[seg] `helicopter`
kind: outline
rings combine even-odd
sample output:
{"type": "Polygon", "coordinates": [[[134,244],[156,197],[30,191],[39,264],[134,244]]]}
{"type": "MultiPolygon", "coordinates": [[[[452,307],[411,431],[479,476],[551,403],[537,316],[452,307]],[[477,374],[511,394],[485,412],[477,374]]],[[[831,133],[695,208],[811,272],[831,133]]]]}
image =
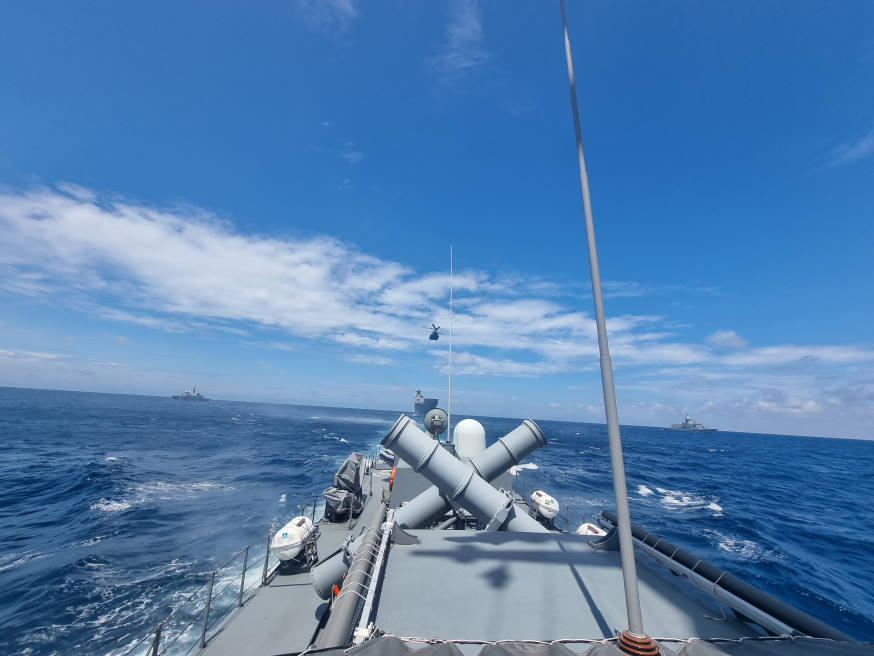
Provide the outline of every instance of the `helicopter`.
{"type": "Polygon", "coordinates": [[[435,341],[439,339],[439,336],[445,334],[439,331],[440,326],[432,323],[430,328],[428,327],[422,327],[426,330],[431,331],[428,339],[435,341]]]}

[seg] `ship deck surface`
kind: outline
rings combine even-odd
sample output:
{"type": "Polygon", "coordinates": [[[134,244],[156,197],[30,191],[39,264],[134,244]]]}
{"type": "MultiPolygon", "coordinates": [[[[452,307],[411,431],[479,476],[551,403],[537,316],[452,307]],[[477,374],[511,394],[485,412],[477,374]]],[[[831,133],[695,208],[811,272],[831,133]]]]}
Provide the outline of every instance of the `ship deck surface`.
{"type": "MultiPolygon", "coordinates": [[[[384,631],[403,636],[436,637],[443,639],[514,640],[554,640],[560,638],[611,638],[623,630],[627,620],[619,552],[592,550],[585,538],[573,534],[419,530],[407,532],[422,540],[420,545],[395,545],[389,555],[376,623],[384,631]]],[[[653,635],[669,637],[736,638],[750,635],[750,627],[728,614],[725,618],[720,607],[703,594],[692,594],[686,585],[681,589],[638,558],[640,597],[647,629],[653,635]]]]}
{"type": "MultiPolygon", "coordinates": [[[[288,573],[278,570],[263,587],[225,622],[221,629],[199,653],[203,656],[273,655],[303,651],[309,646],[327,603],[316,595],[308,568],[288,573]]],[[[318,553],[323,556],[328,555],[340,546],[349,534],[357,536],[370,522],[380,507],[379,500],[388,479],[388,471],[374,470],[372,491],[352,530],[348,522],[334,523],[323,521],[319,523],[318,553]]],[[[365,490],[372,489],[365,485],[365,490]]]]}
{"type": "MultiPolygon", "coordinates": [[[[394,544],[388,552],[381,589],[376,605],[375,625],[385,634],[409,637],[480,641],[468,644],[455,644],[447,654],[478,654],[487,646],[481,641],[586,639],[595,641],[615,637],[627,623],[619,552],[594,550],[585,537],[569,534],[417,529],[406,532],[420,540],[418,544],[394,544]]],[[[643,554],[636,553],[641,604],[648,633],[661,639],[662,653],[703,656],[725,654],[826,655],[874,654],[874,647],[810,639],[789,641],[708,643],[690,639],[737,639],[757,634],[727,608],[643,554]]],[[[272,656],[302,652],[311,645],[328,604],[315,593],[308,568],[290,572],[277,571],[257,593],[231,615],[199,654],[203,656],[272,656]]],[[[363,483],[368,500],[352,529],[348,523],[319,522],[318,553],[323,557],[336,550],[350,534],[357,537],[380,511],[383,491],[388,487],[389,469],[373,469],[363,483]]],[[[397,471],[390,506],[395,507],[428,486],[420,474],[402,465],[397,471]]],[[[564,643],[572,654],[619,654],[612,644],[564,643]]],[[[409,653],[410,642],[400,652],[383,638],[366,642],[377,653],[409,653]]],[[[523,650],[497,653],[525,653],[533,644],[513,643],[523,650]]],[[[505,488],[508,481],[499,479],[491,484],[505,488]]],[[[327,651],[330,655],[345,653],[340,649],[327,651]]],[[[525,513],[525,506],[517,504],[517,511],[525,513]]]]}

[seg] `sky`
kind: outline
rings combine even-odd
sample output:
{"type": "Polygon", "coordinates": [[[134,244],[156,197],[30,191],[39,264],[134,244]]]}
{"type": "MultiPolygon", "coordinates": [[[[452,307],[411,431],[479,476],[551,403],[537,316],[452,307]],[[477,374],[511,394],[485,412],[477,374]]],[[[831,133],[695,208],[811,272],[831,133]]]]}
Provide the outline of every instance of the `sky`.
{"type": "MultiPolygon", "coordinates": [[[[452,411],[467,414],[604,422],[597,348],[558,2],[551,1],[297,0],[201,3],[172,1],[144,3],[4,3],[0,17],[0,385],[164,395],[195,386],[210,398],[408,410],[416,388],[447,405],[448,335],[430,342],[426,326],[449,327],[449,250],[454,248],[452,411]]],[[[874,4],[866,0],[654,3],[568,0],[568,15],[621,422],[665,427],[689,413],[704,424],[727,430],[874,439],[874,28],[874,4]]]]}

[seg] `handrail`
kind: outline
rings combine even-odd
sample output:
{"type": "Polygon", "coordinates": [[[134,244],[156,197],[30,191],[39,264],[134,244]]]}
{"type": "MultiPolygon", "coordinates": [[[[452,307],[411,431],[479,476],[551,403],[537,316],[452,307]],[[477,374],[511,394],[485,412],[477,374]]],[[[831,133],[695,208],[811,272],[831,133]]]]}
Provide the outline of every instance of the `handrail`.
{"type": "MultiPolygon", "coordinates": [[[[223,622],[232,611],[242,606],[254,594],[253,590],[266,585],[279,566],[279,560],[271,566],[270,544],[273,536],[273,530],[268,531],[264,554],[256,558],[249,558],[250,552],[257,543],[252,543],[236,553],[226,562],[208,574],[208,578],[181,602],[149,632],[133,645],[123,656],[132,656],[135,652],[140,656],[162,656],[174,648],[183,637],[192,641],[187,650],[173,653],[188,654],[196,647],[203,648],[214,634],[211,630],[223,622]],[[227,607],[213,614],[209,613],[214,603],[235,584],[239,587],[239,592],[227,607]],[[226,581],[220,575],[242,557],[242,569],[226,581]],[[197,604],[208,584],[209,590],[203,604],[190,614],[191,606],[197,604]],[[203,622],[203,629],[194,636],[190,630],[200,618],[203,622]],[[247,586],[246,582],[253,579],[253,570],[262,569],[255,583],[247,586]],[[187,621],[181,629],[170,625],[187,621]],[[212,591],[215,584],[220,586],[217,592],[212,591]]],[[[314,519],[319,497],[315,497],[311,514],[314,519]]],[[[302,509],[309,509],[308,504],[302,509]]],[[[185,645],[178,645],[181,650],[185,645]]]]}

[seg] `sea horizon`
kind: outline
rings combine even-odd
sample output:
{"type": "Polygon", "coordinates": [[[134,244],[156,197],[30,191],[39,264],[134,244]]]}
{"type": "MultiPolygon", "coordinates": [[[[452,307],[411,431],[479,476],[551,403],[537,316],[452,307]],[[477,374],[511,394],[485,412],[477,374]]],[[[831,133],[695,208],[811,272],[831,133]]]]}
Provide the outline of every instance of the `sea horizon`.
{"type": "MultiPolygon", "coordinates": [[[[358,407],[354,406],[328,405],[313,403],[294,403],[286,401],[277,401],[211,398],[207,401],[276,405],[294,407],[328,408],[340,410],[354,410],[380,412],[402,412],[406,414],[411,414],[403,409],[358,407]]],[[[727,434],[752,435],[799,438],[833,439],[866,442],[874,441],[874,437],[854,437],[819,435],[796,433],[782,433],[732,430],[717,428],[715,432],[727,434]]],[[[25,390],[53,392],[63,392],[85,394],[98,394],[120,396],[127,396],[159,399],[172,398],[172,394],[168,395],[129,393],[86,390],[0,385],[0,389],[25,390]]],[[[516,417],[484,414],[471,414],[457,411],[455,415],[495,419],[518,419],[531,418],[540,421],[569,422],[595,426],[606,426],[606,422],[596,422],[577,419],[557,419],[529,416],[521,416],[516,417]]],[[[676,430],[667,426],[638,424],[622,422],[620,416],[620,426],[625,427],[670,430],[676,430]]]]}

